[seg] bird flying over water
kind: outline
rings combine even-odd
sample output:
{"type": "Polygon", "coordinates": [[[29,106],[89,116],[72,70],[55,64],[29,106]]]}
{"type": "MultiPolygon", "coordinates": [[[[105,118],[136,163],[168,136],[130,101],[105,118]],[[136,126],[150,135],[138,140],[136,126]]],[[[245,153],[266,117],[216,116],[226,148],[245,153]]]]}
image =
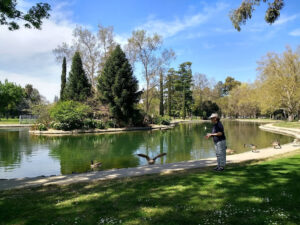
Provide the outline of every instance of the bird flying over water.
{"type": "Polygon", "coordinates": [[[102,163],[100,162],[94,162],[92,159],[91,161],[91,166],[90,164],[91,169],[94,169],[102,166],[102,163]]]}
{"type": "Polygon", "coordinates": [[[136,154],[141,157],[146,158],[146,160],[147,160],[149,165],[151,165],[155,164],[155,160],[160,157],[164,156],[168,153],[162,153],[158,155],[153,158],[153,159],[148,156],[149,155],[141,154],[136,154]]]}

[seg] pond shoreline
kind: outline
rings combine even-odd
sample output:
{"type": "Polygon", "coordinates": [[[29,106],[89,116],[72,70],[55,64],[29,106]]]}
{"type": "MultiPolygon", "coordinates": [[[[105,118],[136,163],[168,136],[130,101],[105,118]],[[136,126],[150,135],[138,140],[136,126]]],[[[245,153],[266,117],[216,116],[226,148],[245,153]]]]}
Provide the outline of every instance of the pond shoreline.
{"type": "Polygon", "coordinates": [[[244,122],[258,123],[262,123],[266,124],[279,122],[279,121],[267,119],[229,119],[233,121],[244,122]]]}
{"type": "Polygon", "coordinates": [[[32,124],[0,124],[0,128],[15,128],[22,127],[29,128],[34,125],[32,124]]]}
{"type": "Polygon", "coordinates": [[[295,137],[295,138],[300,139],[300,129],[295,128],[291,128],[279,127],[273,125],[273,123],[268,123],[270,124],[266,124],[259,126],[259,128],[265,131],[281,134],[283,135],[295,137]]]}
{"type": "MultiPolygon", "coordinates": [[[[85,173],[53,176],[42,176],[31,178],[5,179],[0,180],[0,190],[3,190],[19,188],[27,188],[50,185],[66,185],[79,182],[89,182],[124,178],[142,176],[152,174],[166,174],[184,170],[204,168],[216,165],[216,157],[197,160],[193,160],[173,163],[158,165],[152,165],[129,168],[115,169],[85,173]]],[[[254,153],[251,151],[241,153],[227,156],[227,164],[240,163],[255,160],[261,160],[291,152],[299,149],[300,145],[292,143],[282,145],[282,149],[275,149],[271,147],[260,149],[258,153],[254,153]]],[[[267,124],[259,127],[261,129],[270,132],[278,133],[295,137],[296,138],[300,138],[300,129],[292,129],[275,127],[271,124],[267,124]]]]}
{"type": "Polygon", "coordinates": [[[32,130],[29,131],[30,134],[35,135],[47,135],[53,136],[70,135],[87,134],[91,134],[96,133],[94,134],[109,133],[115,133],[132,131],[136,131],[157,130],[166,130],[174,128],[177,124],[182,123],[202,122],[205,120],[175,120],[170,123],[170,125],[162,125],[150,124],[149,126],[145,127],[133,127],[117,128],[97,129],[90,129],[86,130],[82,129],[78,129],[70,131],[67,131],[50,129],[46,131],[32,130]]]}

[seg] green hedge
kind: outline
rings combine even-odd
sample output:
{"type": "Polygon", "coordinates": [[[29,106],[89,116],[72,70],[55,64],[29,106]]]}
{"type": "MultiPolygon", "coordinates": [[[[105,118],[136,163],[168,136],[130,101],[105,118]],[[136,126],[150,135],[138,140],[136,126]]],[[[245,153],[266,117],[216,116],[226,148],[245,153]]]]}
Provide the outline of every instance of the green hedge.
{"type": "Polygon", "coordinates": [[[169,125],[171,121],[171,118],[168,116],[163,116],[157,115],[152,118],[152,123],[157,124],[165,125],[169,125]]]}
{"type": "Polygon", "coordinates": [[[55,129],[70,130],[75,129],[81,129],[91,125],[93,122],[89,120],[88,120],[92,112],[90,107],[86,105],[79,102],[73,101],[59,101],[55,106],[50,109],[50,115],[53,120],[54,118],[54,121],[59,123],[60,124],[53,125],[55,129]]]}

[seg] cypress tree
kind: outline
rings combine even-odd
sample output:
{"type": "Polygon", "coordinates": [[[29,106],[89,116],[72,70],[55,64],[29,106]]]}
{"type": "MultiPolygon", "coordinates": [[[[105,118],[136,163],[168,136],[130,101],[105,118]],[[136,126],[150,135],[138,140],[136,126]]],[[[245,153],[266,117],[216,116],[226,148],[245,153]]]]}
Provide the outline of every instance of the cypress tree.
{"type": "Polygon", "coordinates": [[[112,115],[117,121],[118,125],[124,125],[130,123],[133,119],[137,112],[135,106],[139,101],[141,93],[138,89],[138,83],[137,79],[133,75],[132,68],[127,59],[125,54],[119,45],[117,45],[108,58],[104,66],[101,74],[98,80],[98,89],[101,94],[101,100],[104,104],[108,104],[110,111],[112,115]]]}
{"type": "Polygon", "coordinates": [[[62,70],[61,79],[61,83],[60,98],[62,100],[64,100],[64,91],[66,84],[66,57],[64,57],[63,59],[62,70]]]}
{"type": "Polygon", "coordinates": [[[163,87],[163,74],[161,70],[160,72],[160,102],[159,111],[161,116],[164,116],[164,105],[163,100],[164,102],[164,95],[163,97],[164,92],[163,87]]]}
{"type": "Polygon", "coordinates": [[[173,115],[174,101],[173,97],[174,93],[175,85],[174,78],[176,71],[172,68],[170,69],[169,70],[166,78],[166,82],[165,84],[166,88],[167,100],[167,112],[168,116],[172,116],[173,115]]]}
{"type": "Polygon", "coordinates": [[[167,88],[168,102],[167,106],[168,106],[167,112],[168,110],[168,115],[171,116],[172,114],[172,76],[170,75],[168,75],[167,88]]]}
{"type": "Polygon", "coordinates": [[[90,95],[91,97],[91,84],[90,84],[85,72],[83,68],[81,57],[79,52],[76,52],[74,56],[73,55],[71,70],[69,73],[68,81],[66,86],[64,90],[64,100],[66,100],[85,101],[90,95]]]}
{"type": "Polygon", "coordinates": [[[192,63],[190,62],[185,62],[180,65],[178,73],[179,73],[180,77],[180,81],[182,88],[182,114],[185,119],[187,111],[189,114],[191,111],[191,105],[193,100],[192,97],[192,89],[191,91],[192,83],[192,72],[191,67],[192,63]]]}

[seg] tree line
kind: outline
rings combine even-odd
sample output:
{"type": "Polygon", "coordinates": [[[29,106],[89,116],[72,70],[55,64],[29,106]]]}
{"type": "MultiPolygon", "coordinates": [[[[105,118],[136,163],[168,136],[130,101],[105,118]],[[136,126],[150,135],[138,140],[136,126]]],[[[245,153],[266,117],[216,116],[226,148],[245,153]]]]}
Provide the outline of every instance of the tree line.
{"type": "MultiPolygon", "coordinates": [[[[250,118],[263,117],[280,118],[292,120],[299,117],[299,101],[300,47],[294,50],[289,47],[282,53],[269,53],[259,61],[258,66],[259,75],[253,83],[247,83],[241,82],[228,75],[224,81],[215,81],[200,73],[192,71],[192,62],[185,62],[180,64],[177,69],[168,67],[175,56],[173,49],[163,49],[163,40],[158,34],[148,35],[146,31],[134,31],[127,44],[122,49],[113,39],[113,27],[107,28],[101,27],[101,33],[110,37],[100,39],[109,41],[110,45],[104,44],[106,50],[103,49],[97,53],[103,53],[96,62],[87,48],[79,47],[74,53],[70,70],[67,77],[68,52],[70,52],[64,43],[53,52],[62,62],[60,101],[74,100],[91,106],[95,118],[100,108],[106,107],[108,112],[107,116],[115,119],[119,125],[134,124],[134,121],[140,121],[144,118],[152,118],[158,116],[180,117],[184,118],[194,116],[206,118],[213,112],[219,112],[223,117],[238,118],[250,118]],[[139,67],[142,76],[143,88],[139,88],[139,84],[134,73],[135,66],[139,67]],[[85,68],[89,65],[97,65],[95,76],[90,76],[85,68]]],[[[34,106],[44,102],[43,97],[30,84],[23,88],[15,84],[6,81],[0,84],[0,108],[2,116],[15,116],[21,113],[34,113],[34,106]]],[[[87,30],[83,32],[77,26],[75,34],[88,34],[87,30]]],[[[76,46],[83,44],[78,40],[76,46]]],[[[81,36],[81,40],[88,40],[81,36]]]]}
{"type": "MultiPolygon", "coordinates": [[[[113,26],[107,27],[99,25],[96,33],[79,26],[74,29],[72,43],[61,43],[53,52],[58,62],[62,64],[62,69],[60,99],[56,97],[55,101],[73,100],[86,103],[96,110],[104,105],[109,108],[111,117],[123,114],[123,121],[126,115],[138,115],[134,113],[127,113],[120,101],[110,102],[104,98],[109,93],[103,86],[110,87],[110,99],[118,99],[123,97],[129,101],[125,94],[113,91],[113,86],[124,85],[121,81],[114,83],[104,79],[104,75],[110,73],[111,78],[119,79],[117,75],[110,71],[118,71],[114,66],[120,58],[110,59],[114,50],[119,49],[119,55],[128,61],[127,75],[121,79],[133,79],[137,82],[134,73],[138,71],[142,74],[140,89],[138,83],[132,85],[134,93],[138,93],[132,104],[135,106],[129,112],[138,112],[144,116],[152,117],[157,115],[177,117],[198,116],[205,118],[212,112],[218,111],[225,117],[251,117],[264,116],[288,118],[292,120],[299,115],[298,103],[299,49],[293,50],[289,47],[283,54],[269,53],[259,62],[258,69],[260,73],[254,83],[243,83],[229,76],[223,81],[217,82],[207,78],[205,74],[192,72],[192,62],[183,62],[176,68],[170,68],[170,64],[176,57],[175,52],[169,48],[164,48],[163,38],[157,34],[149,34],[144,30],[134,30],[122,49],[115,40],[113,26]],[[71,69],[67,78],[67,64],[72,63],[71,69]],[[108,58],[111,65],[107,65],[108,58]],[[106,67],[110,68],[104,72],[106,67]]],[[[18,94],[19,86],[13,83],[16,95],[10,98],[5,90],[11,84],[6,80],[1,86],[1,94],[6,97],[1,98],[1,115],[15,115],[26,112],[30,112],[28,104],[23,103],[24,94],[18,94]]],[[[250,1],[246,4],[242,4],[240,8],[233,12],[236,17],[238,26],[250,18],[256,4],[261,1],[250,1]],[[248,8],[246,18],[238,16],[248,8]]],[[[283,1],[274,1],[269,7],[267,12],[268,18],[267,22],[271,22],[270,17],[274,9],[277,14],[273,21],[279,17],[279,13],[283,6],[283,1]]]]}
{"type": "Polygon", "coordinates": [[[249,117],[266,116],[271,118],[286,119],[290,121],[294,120],[297,117],[299,121],[300,105],[299,96],[300,92],[300,47],[294,50],[289,47],[281,54],[275,53],[269,53],[258,62],[258,68],[259,74],[253,83],[241,83],[237,85],[225,96],[216,100],[221,109],[223,115],[234,117],[249,117]]]}
{"type": "Polygon", "coordinates": [[[23,89],[21,86],[7,80],[3,82],[0,81],[0,118],[3,117],[9,118],[10,117],[14,117],[18,116],[22,114],[33,114],[36,106],[40,104],[46,104],[47,102],[45,98],[39,93],[39,91],[30,84],[27,84],[23,89]]]}

